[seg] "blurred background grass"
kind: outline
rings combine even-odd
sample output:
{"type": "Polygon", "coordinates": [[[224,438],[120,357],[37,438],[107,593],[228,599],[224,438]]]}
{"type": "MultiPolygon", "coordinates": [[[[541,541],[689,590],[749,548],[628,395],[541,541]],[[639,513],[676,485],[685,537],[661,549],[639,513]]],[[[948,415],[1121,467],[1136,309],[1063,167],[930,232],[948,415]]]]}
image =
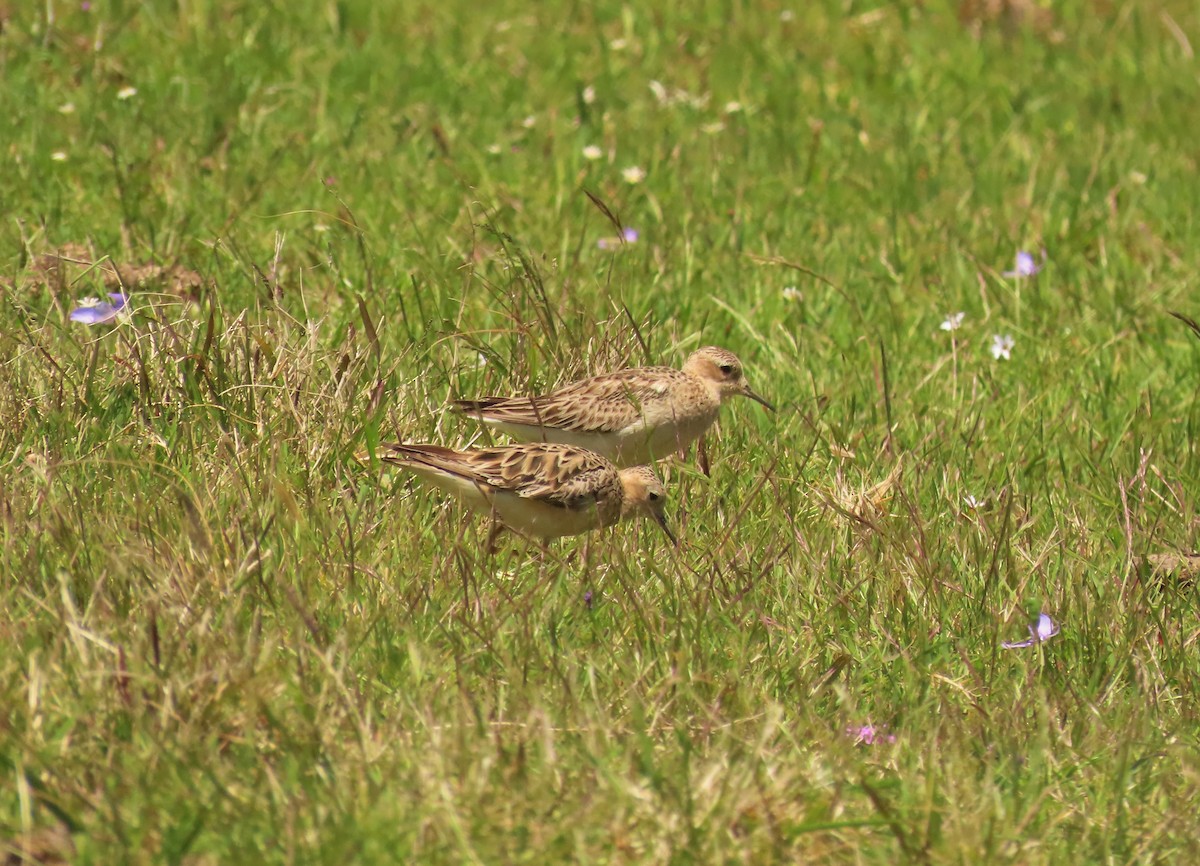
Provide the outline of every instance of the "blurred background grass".
{"type": "Polygon", "coordinates": [[[0,224],[0,518],[4,616],[1,821],[6,846],[72,862],[1184,862],[1197,857],[1196,594],[1182,559],[1150,573],[1143,558],[1196,547],[1198,342],[1168,310],[1194,315],[1197,8],[1186,3],[588,4],[95,2],[0,5],[5,219],[0,224]],[[372,478],[348,458],[380,437],[467,443],[473,426],[441,411],[450,396],[535,389],[629,363],[673,363],[708,342],[735,350],[778,417],[745,403],[726,409],[709,480],[687,466],[666,466],[682,552],[635,525],[593,539],[590,567],[570,540],[541,559],[519,542],[486,559],[481,524],[400,477],[372,478]],[[82,296],[128,289],[133,320],[88,330],[66,319],[82,296]],[[1003,652],[1040,608],[1063,626],[1045,647],[1003,652]],[[1019,248],[1048,258],[1035,278],[1004,278],[1019,248]],[[586,193],[639,233],[636,243],[600,248],[617,230],[586,193]],[[1013,336],[1011,360],[992,358],[993,335],[1013,336]]]}

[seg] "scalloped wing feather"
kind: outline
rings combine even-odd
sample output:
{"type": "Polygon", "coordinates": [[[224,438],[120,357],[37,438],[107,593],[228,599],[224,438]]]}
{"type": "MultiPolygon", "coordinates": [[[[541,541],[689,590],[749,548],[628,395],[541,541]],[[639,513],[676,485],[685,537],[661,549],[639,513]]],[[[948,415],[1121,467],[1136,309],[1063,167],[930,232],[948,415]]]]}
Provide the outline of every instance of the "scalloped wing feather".
{"type": "Polygon", "coordinates": [[[512,398],[490,397],[478,400],[459,400],[454,403],[459,410],[489,423],[551,428],[580,433],[619,433],[643,419],[643,407],[665,397],[673,385],[688,384],[691,378],[681,371],[666,367],[622,370],[573,383],[546,395],[530,398],[512,398]]]}

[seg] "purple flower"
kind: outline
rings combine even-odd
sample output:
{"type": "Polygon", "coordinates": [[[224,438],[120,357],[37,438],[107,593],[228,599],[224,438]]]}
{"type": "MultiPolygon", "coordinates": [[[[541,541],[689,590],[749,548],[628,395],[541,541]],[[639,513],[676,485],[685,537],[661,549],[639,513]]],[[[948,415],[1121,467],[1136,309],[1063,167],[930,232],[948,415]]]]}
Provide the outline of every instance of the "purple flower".
{"type": "Polygon", "coordinates": [[[1022,250],[1017,252],[1015,270],[1002,272],[1004,277],[1015,278],[1028,278],[1034,276],[1042,270],[1047,258],[1046,251],[1042,249],[1042,264],[1038,264],[1031,253],[1022,250]]]}
{"type": "Polygon", "coordinates": [[[103,301],[97,298],[84,298],[80,303],[69,315],[69,320],[89,325],[106,324],[112,322],[121,316],[127,304],[127,297],[121,293],[108,293],[109,301],[103,301]]]}
{"type": "Polygon", "coordinates": [[[597,244],[600,249],[615,249],[626,243],[636,243],[640,236],[638,231],[631,227],[625,227],[620,237],[611,237],[601,238],[597,244]]]}
{"type": "Polygon", "coordinates": [[[87,0],[83,0],[80,5],[80,9],[85,12],[90,11],[91,7],[91,3],[87,0]]]}
{"type": "Polygon", "coordinates": [[[584,594],[583,599],[586,606],[590,610],[592,609],[593,601],[593,594],[591,590],[587,590],[584,594]]]}
{"type": "Polygon", "coordinates": [[[1028,647],[1038,643],[1045,642],[1059,633],[1059,626],[1046,613],[1040,613],[1036,627],[1032,625],[1028,627],[1030,637],[1020,641],[1002,642],[1001,646],[1007,649],[1028,647]]]}
{"type": "Polygon", "coordinates": [[[873,745],[877,742],[895,743],[896,739],[895,735],[886,733],[886,726],[878,727],[869,723],[862,726],[850,726],[846,728],[846,734],[854,738],[856,742],[866,745],[873,745]]]}

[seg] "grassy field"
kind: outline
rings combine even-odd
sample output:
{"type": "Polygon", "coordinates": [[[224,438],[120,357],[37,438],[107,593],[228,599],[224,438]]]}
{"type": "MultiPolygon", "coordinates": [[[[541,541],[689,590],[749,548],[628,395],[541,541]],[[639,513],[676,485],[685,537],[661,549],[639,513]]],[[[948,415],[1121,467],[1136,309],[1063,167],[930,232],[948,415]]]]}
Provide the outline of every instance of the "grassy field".
{"type": "Polygon", "coordinates": [[[617,3],[48,0],[0,3],[0,202],[0,847],[58,863],[588,863],[1135,864],[1200,862],[1200,607],[1189,558],[1200,529],[1200,341],[1170,310],[1199,318],[1196,109],[1200,10],[1190,2],[617,3]],[[535,390],[627,364],[676,363],[706,343],[734,350],[777,415],[742,400],[724,409],[707,479],[689,461],[663,464],[680,550],[647,523],[539,548],[512,537],[492,559],[481,551],[488,527],[438,495],[352,458],[383,438],[461,444],[481,438],[474,424],[443,411],[452,397],[535,390]],[[90,328],[67,318],[80,300],[126,287],[131,317],[90,328]],[[1062,628],[1049,642],[1008,651],[1041,610],[1062,628]],[[1019,249],[1033,253],[1039,274],[1007,277],[1019,249]]]}

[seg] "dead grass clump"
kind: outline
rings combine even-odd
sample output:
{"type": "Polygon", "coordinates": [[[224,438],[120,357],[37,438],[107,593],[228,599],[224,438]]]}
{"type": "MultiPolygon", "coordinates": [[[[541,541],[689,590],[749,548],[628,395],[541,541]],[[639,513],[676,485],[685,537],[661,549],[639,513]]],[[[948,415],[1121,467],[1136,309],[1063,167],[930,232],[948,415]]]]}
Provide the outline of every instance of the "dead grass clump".
{"type": "Polygon", "coordinates": [[[118,263],[110,255],[97,255],[85,245],[77,243],[66,243],[51,251],[34,255],[28,269],[28,285],[62,291],[90,272],[98,272],[106,291],[151,290],[165,292],[187,300],[197,300],[206,280],[196,271],[177,264],[165,265],[153,262],[118,263]]]}
{"type": "Polygon", "coordinates": [[[1061,42],[1062,34],[1056,30],[1053,12],[1040,6],[1032,0],[960,0],[958,7],[958,20],[977,39],[987,30],[999,28],[1009,36],[1024,27],[1029,27],[1034,33],[1061,42]]]}
{"type": "Polygon", "coordinates": [[[53,825],[19,834],[9,839],[0,840],[0,853],[3,857],[2,863],[6,866],[20,866],[38,864],[42,866],[56,866],[73,862],[76,854],[76,849],[68,827],[60,822],[53,825]]]}

